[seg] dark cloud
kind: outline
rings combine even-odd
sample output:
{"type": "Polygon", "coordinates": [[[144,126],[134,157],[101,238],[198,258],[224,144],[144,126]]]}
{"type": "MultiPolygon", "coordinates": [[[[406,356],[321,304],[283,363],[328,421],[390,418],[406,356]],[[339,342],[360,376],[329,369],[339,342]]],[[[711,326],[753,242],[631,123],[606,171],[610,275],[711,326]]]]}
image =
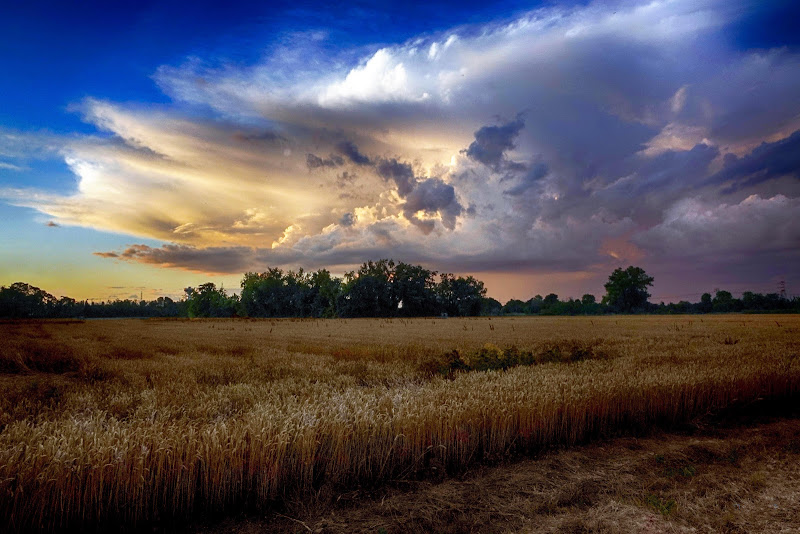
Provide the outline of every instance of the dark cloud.
{"type": "Polygon", "coordinates": [[[788,253],[800,260],[800,227],[797,223],[800,218],[800,199],[777,195],[767,198],[752,194],[737,204],[720,203],[691,198],[681,200],[669,208],[665,214],[663,222],[636,235],[633,240],[640,246],[651,251],[661,257],[674,258],[698,258],[702,261],[709,262],[732,255],[740,257],[748,255],[757,256],[775,252],[788,253]]]}
{"type": "MultiPolygon", "coordinates": [[[[207,102],[229,116],[251,113],[279,125],[291,138],[292,153],[273,151],[279,165],[303,166],[329,172],[331,201],[346,200],[320,209],[319,225],[304,224],[290,240],[275,249],[163,247],[134,247],[98,256],[204,271],[240,272],[252,265],[299,263],[310,267],[353,263],[388,255],[452,270],[601,271],[609,260],[608,241],[642,247],[643,261],[661,265],[671,261],[686,274],[724,264],[707,258],[770,257],[785,266],[797,265],[797,199],[800,195],[800,137],[798,131],[781,141],[764,143],[742,157],[731,155],[800,128],[800,56],[795,49],[732,49],[726,24],[739,13],[739,3],[712,2],[699,8],[693,0],[605,5],[536,12],[520,18],[511,32],[491,24],[472,32],[457,28],[458,40],[432,60],[418,45],[385,46],[371,58],[348,58],[339,73],[268,79],[251,73],[270,71],[269,66],[250,70],[224,69],[214,82],[197,87],[197,72],[174,70],[173,82],[185,82],[185,100],[207,102]],[[434,170],[429,177],[408,161],[420,156],[423,165],[441,164],[463,147],[452,176],[434,170]],[[385,197],[375,183],[354,187],[356,167],[360,178],[383,179],[382,189],[396,189],[401,200],[385,197]],[[372,208],[378,221],[354,220],[355,206],[372,208]],[[403,68],[408,83],[385,84],[386,76],[403,68]],[[484,121],[493,116],[506,117],[490,125],[484,121]],[[455,232],[434,232],[440,218],[441,227],[455,232]]],[[[262,177],[270,144],[283,142],[281,135],[224,123],[190,146],[217,147],[218,154],[238,153],[255,161],[253,176],[262,177]]],[[[187,239],[189,234],[172,232],[178,221],[148,223],[167,239],[187,239]]],[[[278,231],[299,221],[297,213],[279,217],[278,231]]],[[[262,244],[256,239],[239,242],[230,230],[227,243],[262,244]]],[[[213,229],[227,225],[200,220],[213,229]]],[[[163,129],[163,120],[146,123],[163,129]]],[[[71,220],[53,211],[54,220],[71,220]]],[[[161,136],[149,143],[160,148],[161,136]]]]}
{"type": "Polygon", "coordinates": [[[276,143],[287,142],[286,138],[272,131],[265,130],[263,131],[249,131],[251,132],[240,131],[234,132],[232,135],[235,140],[243,142],[259,142],[276,143]]]}
{"type": "Polygon", "coordinates": [[[748,144],[771,136],[780,131],[791,131],[796,129],[800,112],[800,101],[797,97],[800,92],[800,55],[786,48],[776,48],[771,50],[759,50],[727,59],[716,68],[704,73],[700,80],[689,88],[689,97],[681,118],[707,127],[711,138],[721,145],[748,144]]]}
{"type": "Polygon", "coordinates": [[[401,197],[405,197],[413,190],[416,180],[412,166],[408,163],[400,162],[395,158],[387,159],[382,158],[377,161],[376,168],[376,172],[385,180],[394,182],[401,197]]]}
{"type": "Polygon", "coordinates": [[[335,149],[339,154],[330,154],[326,159],[311,153],[307,153],[306,164],[309,169],[314,169],[326,167],[331,168],[339,167],[345,164],[345,158],[349,161],[360,166],[367,166],[372,165],[372,161],[365,155],[361,153],[357,146],[352,141],[341,141],[335,145],[335,149]]]}
{"type": "Polygon", "coordinates": [[[442,224],[449,230],[453,230],[458,216],[463,212],[463,208],[457,200],[453,186],[435,178],[430,178],[418,183],[407,196],[403,207],[405,217],[427,234],[433,229],[433,221],[417,219],[416,213],[420,211],[433,215],[438,213],[442,220],[442,224]]]}
{"type": "Polygon", "coordinates": [[[800,179],[800,129],[789,136],[773,143],[763,143],[746,156],[740,158],[732,154],[726,155],[723,169],[709,178],[709,183],[728,183],[725,192],[732,192],[770,180],[788,175],[800,179]]]}
{"type": "Polygon", "coordinates": [[[629,156],[615,166],[613,175],[614,181],[607,185],[600,183],[596,191],[574,188],[564,199],[575,210],[590,211],[601,205],[605,213],[619,218],[630,217],[643,225],[658,224],[666,207],[698,188],[707,174],[709,166],[720,153],[717,147],[701,143],[694,146],[691,150],[677,151],[670,150],[654,156],[647,156],[639,153],[629,156]]]}
{"type": "Polygon", "coordinates": [[[333,154],[329,155],[329,157],[324,159],[311,153],[308,153],[306,159],[306,164],[309,169],[314,169],[326,167],[333,168],[343,165],[344,161],[341,156],[333,154]]]}
{"type": "Polygon", "coordinates": [[[415,176],[411,164],[392,159],[379,159],[376,164],[376,172],[387,181],[393,181],[397,187],[398,193],[406,202],[402,205],[404,216],[427,235],[435,228],[435,221],[428,219],[420,219],[416,214],[421,211],[429,215],[439,215],[444,227],[450,230],[454,230],[457,217],[465,211],[457,199],[454,187],[438,178],[431,178],[419,179],[415,176]]]}
{"type": "Polygon", "coordinates": [[[112,252],[94,252],[95,255],[106,258],[117,258],[134,262],[182,269],[195,272],[210,273],[241,273],[253,268],[256,259],[253,248],[240,246],[228,247],[216,247],[198,248],[186,245],[167,244],[157,248],[142,244],[133,244],[120,253],[112,252]]]}
{"type": "Polygon", "coordinates": [[[540,182],[549,172],[549,167],[543,162],[539,161],[532,165],[530,169],[521,177],[518,184],[503,192],[507,195],[516,196],[524,193],[540,182]]]}
{"type": "Polygon", "coordinates": [[[336,145],[336,149],[343,155],[347,157],[352,163],[363,166],[371,164],[371,160],[366,155],[362,154],[354,143],[350,141],[342,141],[336,145]]]}
{"type": "Polygon", "coordinates": [[[463,153],[472,159],[496,170],[500,169],[502,163],[504,163],[505,152],[515,148],[514,141],[525,125],[523,118],[519,117],[517,119],[500,126],[484,126],[475,132],[475,139],[463,153]]]}

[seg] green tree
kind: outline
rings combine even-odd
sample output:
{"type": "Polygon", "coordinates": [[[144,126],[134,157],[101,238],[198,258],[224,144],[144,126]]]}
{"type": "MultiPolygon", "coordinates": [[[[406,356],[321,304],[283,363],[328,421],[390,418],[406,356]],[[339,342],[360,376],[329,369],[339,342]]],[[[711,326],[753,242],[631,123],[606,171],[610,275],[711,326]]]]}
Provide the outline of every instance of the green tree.
{"type": "Polygon", "coordinates": [[[283,271],[277,268],[268,268],[264,273],[246,272],[241,283],[241,305],[245,314],[252,317],[274,317],[283,316],[287,307],[286,300],[284,277],[283,271]]]}
{"type": "Polygon", "coordinates": [[[57,312],[56,307],[58,303],[58,299],[49,293],[37,287],[21,282],[16,282],[7,287],[0,287],[0,316],[6,317],[29,318],[40,318],[54,316],[57,312]]]}
{"type": "Polygon", "coordinates": [[[539,314],[544,306],[544,298],[538,294],[526,302],[527,306],[529,310],[529,313],[534,314],[539,314]]]}
{"type": "Polygon", "coordinates": [[[581,313],[588,315],[595,315],[601,313],[601,307],[599,303],[597,303],[596,298],[593,294],[584,294],[581,299],[581,313]]]}
{"type": "Polygon", "coordinates": [[[607,304],[614,311],[625,313],[629,313],[643,310],[646,306],[650,295],[646,289],[653,284],[654,278],[647,275],[645,271],[639,267],[630,266],[626,269],[616,268],[609,277],[609,281],[604,286],[607,292],[603,299],[603,304],[607,304]]]}
{"type": "Polygon", "coordinates": [[[214,283],[209,282],[201,285],[197,289],[191,288],[187,288],[188,302],[188,313],[189,317],[230,317],[236,314],[238,306],[238,300],[235,295],[228,297],[223,287],[217,289],[214,283]]]}
{"type": "Polygon", "coordinates": [[[486,293],[484,283],[471,276],[465,277],[456,277],[450,273],[442,273],[440,277],[440,281],[436,289],[438,299],[441,310],[451,316],[476,316],[480,315],[482,300],[486,293]]]}
{"type": "Polygon", "coordinates": [[[395,266],[392,281],[392,287],[394,298],[400,306],[397,311],[398,315],[407,317],[434,316],[437,312],[437,304],[435,290],[436,286],[435,277],[437,272],[426,269],[419,265],[412,265],[401,262],[395,266]]]}
{"type": "Polygon", "coordinates": [[[501,313],[509,315],[521,315],[530,313],[530,309],[525,302],[517,299],[510,299],[502,308],[501,313]]]}
{"type": "Polygon", "coordinates": [[[382,259],[375,262],[369,261],[362,264],[358,271],[346,273],[342,291],[337,300],[337,306],[340,316],[347,317],[387,317],[396,315],[399,302],[394,294],[392,284],[394,277],[395,261],[388,259],[382,259]]]}
{"type": "Polygon", "coordinates": [[[481,302],[481,309],[480,316],[489,316],[500,315],[502,308],[502,304],[494,298],[488,297],[484,297],[481,302]]]}
{"type": "Polygon", "coordinates": [[[708,313],[712,311],[712,297],[710,293],[703,293],[701,296],[701,300],[698,307],[701,313],[708,313]]]}
{"type": "Polygon", "coordinates": [[[560,301],[558,295],[554,293],[549,293],[551,294],[546,295],[542,301],[539,313],[545,315],[554,315],[558,314],[557,308],[560,301]]]}
{"type": "Polygon", "coordinates": [[[330,272],[325,269],[320,269],[311,275],[310,280],[311,293],[310,312],[313,317],[324,317],[328,318],[337,316],[336,305],[336,301],[341,289],[341,279],[337,278],[331,276],[330,272]]]}
{"type": "Polygon", "coordinates": [[[730,292],[723,290],[718,290],[712,302],[712,308],[714,312],[727,312],[734,311],[739,303],[738,299],[734,299],[730,292]]]}

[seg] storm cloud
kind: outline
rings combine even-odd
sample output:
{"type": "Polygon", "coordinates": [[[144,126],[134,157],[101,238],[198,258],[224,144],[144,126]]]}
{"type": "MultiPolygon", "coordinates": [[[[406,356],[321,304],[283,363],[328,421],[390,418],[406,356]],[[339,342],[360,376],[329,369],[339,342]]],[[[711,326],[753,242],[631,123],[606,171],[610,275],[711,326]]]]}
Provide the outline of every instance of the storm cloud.
{"type": "Polygon", "coordinates": [[[401,197],[405,197],[413,190],[416,180],[412,165],[406,162],[401,162],[394,158],[388,159],[380,159],[376,165],[376,172],[385,180],[391,182],[396,186],[398,193],[401,197]]]}
{"type": "Polygon", "coordinates": [[[70,194],[6,187],[0,193],[9,203],[35,208],[59,224],[79,225],[164,242],[161,247],[139,245],[97,254],[116,260],[207,272],[232,272],[272,265],[346,265],[373,257],[392,256],[442,269],[471,269],[483,272],[602,273],[627,261],[656,266],[669,262],[687,273],[717,267],[697,251],[738,257],[744,263],[764,253],[795,273],[800,262],[797,234],[800,152],[800,56],[795,48],[751,49],[736,45],[726,34],[756,4],[707,0],[653,1],[536,9],[507,20],[416,36],[403,43],[355,50],[332,62],[317,47],[292,55],[271,54],[252,66],[217,65],[196,58],[157,69],[156,82],[179,105],[156,107],[125,105],[90,98],[81,107],[85,121],[100,134],[64,139],[59,152],[79,184],[70,194]],[[308,69],[310,64],[330,65],[324,72],[308,69]],[[215,110],[212,116],[192,113],[198,108],[215,110]]]}
{"type": "Polygon", "coordinates": [[[439,180],[430,178],[416,184],[407,196],[403,209],[406,218],[427,233],[433,230],[433,221],[421,220],[416,215],[419,211],[428,214],[439,214],[444,227],[454,231],[457,217],[462,213],[463,209],[456,199],[454,187],[439,180]]]}
{"type": "Polygon", "coordinates": [[[468,157],[489,167],[496,171],[500,169],[505,160],[505,153],[515,148],[514,141],[524,126],[524,122],[520,117],[513,121],[499,126],[484,126],[475,132],[475,139],[464,152],[468,157]]]}
{"type": "Polygon", "coordinates": [[[336,149],[343,155],[347,157],[352,163],[359,165],[370,165],[371,163],[370,159],[359,151],[358,147],[352,141],[342,141],[336,145],[336,149]]]}
{"type": "Polygon", "coordinates": [[[730,192],[771,180],[787,176],[796,180],[800,179],[800,129],[786,138],[770,143],[765,142],[756,147],[750,154],[740,157],[734,154],[727,154],[724,161],[724,168],[708,180],[713,183],[723,183],[727,184],[725,191],[730,192]]]}

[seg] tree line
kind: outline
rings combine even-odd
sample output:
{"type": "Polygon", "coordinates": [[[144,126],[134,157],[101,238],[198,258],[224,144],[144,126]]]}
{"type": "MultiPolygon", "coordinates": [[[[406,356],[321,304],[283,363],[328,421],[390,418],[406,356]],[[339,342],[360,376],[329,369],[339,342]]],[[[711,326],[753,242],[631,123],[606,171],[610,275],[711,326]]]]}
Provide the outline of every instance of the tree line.
{"type": "Polygon", "coordinates": [[[487,298],[483,304],[482,315],[601,315],[617,313],[678,314],[735,313],[800,313],[800,298],[783,298],[777,293],[760,294],[748,291],[744,292],[741,298],[734,298],[729,291],[719,290],[713,297],[711,293],[704,293],[699,302],[682,301],[675,303],[662,303],[657,304],[649,302],[635,310],[624,310],[609,306],[607,302],[597,301],[595,295],[587,294],[580,298],[560,299],[558,295],[553,293],[544,296],[538,295],[526,301],[511,299],[504,304],[492,298],[487,298]]]}
{"type": "Polygon", "coordinates": [[[322,318],[345,317],[410,317],[447,315],[452,316],[480,316],[486,292],[483,282],[471,276],[456,276],[450,273],[440,273],[423,267],[389,259],[364,262],[359,269],[348,272],[340,279],[324,269],[313,272],[269,268],[262,273],[250,272],[244,274],[239,294],[227,291],[211,282],[185,289],[185,297],[177,302],[165,296],[153,301],[120,300],[96,303],[63,297],[59,299],[35,286],[20,282],[0,288],[0,317],[20,318],[191,317],[307,317],[322,318]]]}
{"type": "Polygon", "coordinates": [[[342,279],[333,276],[324,268],[314,272],[283,270],[273,267],[262,273],[247,272],[242,279],[240,295],[231,294],[209,282],[197,288],[187,288],[187,316],[192,317],[223,317],[236,315],[254,317],[310,317],[321,318],[344,317],[414,317],[446,314],[454,316],[479,316],[486,291],[483,283],[471,276],[464,277],[446,273],[441,274],[423,267],[389,259],[364,262],[358,270],[347,272],[342,279]]]}
{"type": "Polygon", "coordinates": [[[800,312],[800,298],[786,299],[775,293],[765,295],[747,291],[738,299],[725,290],[702,294],[700,302],[649,303],[648,287],[655,281],[637,266],[614,270],[605,285],[606,293],[599,302],[592,293],[562,301],[554,292],[545,296],[537,295],[526,301],[511,299],[504,304],[486,296],[485,284],[471,276],[464,277],[430,270],[418,265],[382,259],[367,262],[340,278],[323,269],[311,272],[269,268],[262,273],[250,272],[243,274],[240,293],[229,292],[211,282],[185,289],[185,297],[178,301],[163,296],[151,301],[126,299],[103,302],[78,301],[68,297],[58,298],[39,288],[22,282],[0,287],[0,317],[13,318],[216,317],[391,317],[509,315],[600,315],[614,313],[641,313],[664,314],[750,312],[800,312]]]}
{"type": "Polygon", "coordinates": [[[716,289],[714,297],[709,293],[702,294],[700,301],[695,303],[684,301],[666,304],[663,302],[656,304],[649,302],[650,295],[647,290],[655,280],[639,267],[630,266],[626,269],[619,268],[613,271],[605,285],[606,293],[599,303],[593,294],[585,294],[579,299],[560,300],[557,294],[551,293],[544,297],[537,295],[527,301],[512,299],[503,304],[494,299],[485,299],[482,315],[601,315],[615,313],[690,314],[744,312],[749,313],[800,313],[800,298],[785,298],[777,293],[763,294],[745,291],[739,299],[733,297],[730,292],[716,289]]]}

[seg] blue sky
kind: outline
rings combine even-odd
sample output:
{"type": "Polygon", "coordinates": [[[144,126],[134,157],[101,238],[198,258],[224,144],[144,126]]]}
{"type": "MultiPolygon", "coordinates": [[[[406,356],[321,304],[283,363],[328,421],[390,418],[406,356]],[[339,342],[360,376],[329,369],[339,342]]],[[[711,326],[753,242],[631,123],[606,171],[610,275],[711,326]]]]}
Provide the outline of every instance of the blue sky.
{"type": "Polygon", "coordinates": [[[657,0],[652,2],[426,2],[352,3],[342,8],[319,2],[250,3],[172,2],[26,2],[5,6],[0,31],[0,285],[22,280],[80,298],[127,297],[131,287],[152,295],[179,295],[182,287],[210,279],[235,288],[242,272],[270,266],[345,269],[366,259],[389,256],[445,270],[479,275],[500,300],[553,291],[563,296],[602,292],[602,283],[613,268],[637,263],[656,276],[655,297],[691,299],[715,287],[773,292],[779,279],[798,286],[800,121],[800,39],[795,27],[800,10],[795,2],[657,0]]]}
{"type": "Polygon", "coordinates": [[[331,54],[401,42],[415,36],[464,24],[507,19],[535,7],[536,3],[517,1],[482,2],[469,0],[464,2],[384,2],[355,2],[344,8],[325,2],[179,2],[175,1],[67,2],[16,2],[4,7],[4,15],[0,23],[0,66],[6,73],[15,73],[3,85],[4,103],[0,120],[5,125],[26,129],[32,127],[89,132],[93,130],[67,111],[70,105],[91,96],[121,101],[169,102],[167,98],[149,78],[160,65],[180,63],[192,55],[212,62],[250,65],[292,33],[318,31],[329,33],[331,54]]]}

